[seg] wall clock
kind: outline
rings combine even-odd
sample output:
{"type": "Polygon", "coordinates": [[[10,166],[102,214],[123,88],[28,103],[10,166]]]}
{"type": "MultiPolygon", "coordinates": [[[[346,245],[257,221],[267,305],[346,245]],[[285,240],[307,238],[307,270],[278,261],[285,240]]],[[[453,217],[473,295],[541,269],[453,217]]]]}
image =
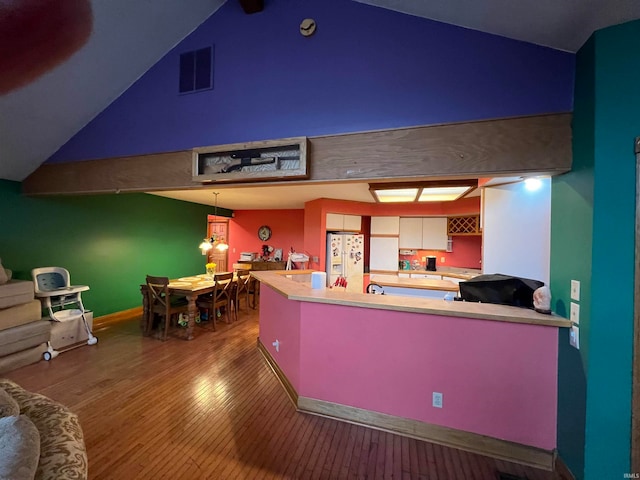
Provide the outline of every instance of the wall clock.
{"type": "Polygon", "coordinates": [[[309,18],[305,18],[301,23],[299,29],[300,27],[300,32],[303,36],[307,37],[313,35],[314,32],[315,34],[316,27],[316,23],[313,19],[309,18]]]}
{"type": "Polygon", "coordinates": [[[272,232],[269,226],[263,225],[258,230],[258,238],[263,241],[267,241],[271,236],[272,232]]]}

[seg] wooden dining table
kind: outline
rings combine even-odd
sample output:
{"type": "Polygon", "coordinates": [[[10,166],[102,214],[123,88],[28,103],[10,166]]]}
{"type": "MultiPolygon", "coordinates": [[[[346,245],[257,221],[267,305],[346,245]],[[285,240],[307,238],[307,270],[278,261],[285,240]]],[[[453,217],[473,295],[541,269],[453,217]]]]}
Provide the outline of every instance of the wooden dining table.
{"type": "MultiPolygon", "coordinates": [[[[188,303],[188,312],[187,310],[188,319],[184,339],[187,340],[192,340],[197,310],[196,301],[198,296],[213,292],[215,285],[213,278],[205,274],[194,275],[196,276],[183,277],[169,280],[168,289],[170,295],[184,296],[188,303]]],[[[141,285],[141,289],[143,296],[143,323],[148,318],[149,310],[148,299],[146,293],[146,285],[141,285]]],[[[217,272],[217,274],[229,273],[231,272],[217,272]]],[[[238,279],[234,274],[234,282],[238,279]]]]}

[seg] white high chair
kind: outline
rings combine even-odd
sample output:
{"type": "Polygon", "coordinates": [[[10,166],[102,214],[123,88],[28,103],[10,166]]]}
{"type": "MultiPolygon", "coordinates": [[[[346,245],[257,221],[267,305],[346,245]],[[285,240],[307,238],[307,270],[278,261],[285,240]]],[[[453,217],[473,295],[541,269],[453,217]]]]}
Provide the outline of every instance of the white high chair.
{"type": "MultiPolygon", "coordinates": [[[[87,345],[95,345],[99,340],[93,335],[85,316],[85,310],[81,298],[81,292],[89,290],[89,286],[83,285],[74,286],[70,284],[70,276],[67,269],[60,267],[42,267],[33,269],[31,273],[34,282],[35,296],[40,299],[43,307],[47,308],[51,320],[59,322],[73,320],[81,316],[88,336],[87,345]],[[65,308],[74,306],[76,308],[65,308]]],[[[43,355],[45,360],[49,361],[60,353],[55,351],[49,341],[47,350],[43,355]]]]}

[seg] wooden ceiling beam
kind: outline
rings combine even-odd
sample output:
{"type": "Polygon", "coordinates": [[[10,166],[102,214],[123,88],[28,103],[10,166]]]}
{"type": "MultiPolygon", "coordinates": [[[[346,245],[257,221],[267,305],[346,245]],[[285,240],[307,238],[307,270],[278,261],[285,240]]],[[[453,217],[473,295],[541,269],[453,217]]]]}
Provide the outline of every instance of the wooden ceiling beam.
{"type": "MultiPolygon", "coordinates": [[[[308,157],[310,177],[297,183],[354,181],[383,182],[413,182],[425,180],[463,179],[514,175],[518,174],[557,175],[571,170],[572,157],[571,140],[571,113],[565,113],[438,125],[310,137],[308,157]]],[[[173,152],[42,165],[22,183],[23,193],[33,195],[155,191],[211,188],[211,184],[204,185],[193,180],[193,149],[173,152]]]]}

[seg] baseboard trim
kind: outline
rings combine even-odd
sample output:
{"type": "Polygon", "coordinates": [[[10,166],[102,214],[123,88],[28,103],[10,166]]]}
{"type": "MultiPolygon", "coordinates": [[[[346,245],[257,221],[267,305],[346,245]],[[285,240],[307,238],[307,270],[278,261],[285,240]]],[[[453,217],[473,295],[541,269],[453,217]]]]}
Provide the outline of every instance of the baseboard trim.
{"type": "Polygon", "coordinates": [[[575,480],[575,478],[571,471],[564,462],[560,456],[556,456],[555,462],[554,469],[558,477],[558,480],[575,480]]]}
{"type": "Polygon", "coordinates": [[[102,316],[98,317],[94,317],[93,324],[93,330],[98,330],[114,324],[133,319],[141,316],[143,311],[142,306],[129,309],[102,316]]]}
{"type": "Polygon", "coordinates": [[[550,471],[557,465],[555,452],[468,432],[426,423],[330,402],[300,396],[258,337],[257,342],[258,349],[282,385],[293,404],[298,411],[343,421],[455,448],[483,455],[550,471]]]}
{"type": "Polygon", "coordinates": [[[482,435],[418,421],[319,400],[300,396],[298,400],[298,407],[300,411],[337,419],[378,429],[475,453],[550,471],[554,468],[554,452],[482,435]]]}
{"type": "Polygon", "coordinates": [[[258,350],[263,356],[266,362],[282,385],[284,389],[295,408],[299,410],[298,403],[299,398],[297,392],[284,373],[280,368],[273,358],[270,353],[261,342],[259,337],[257,341],[258,350]]]}

